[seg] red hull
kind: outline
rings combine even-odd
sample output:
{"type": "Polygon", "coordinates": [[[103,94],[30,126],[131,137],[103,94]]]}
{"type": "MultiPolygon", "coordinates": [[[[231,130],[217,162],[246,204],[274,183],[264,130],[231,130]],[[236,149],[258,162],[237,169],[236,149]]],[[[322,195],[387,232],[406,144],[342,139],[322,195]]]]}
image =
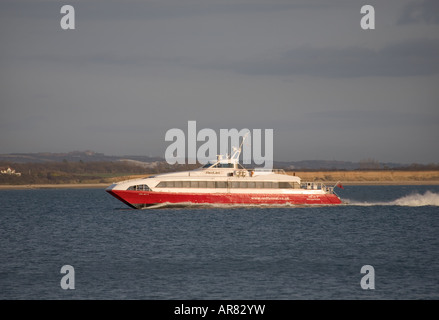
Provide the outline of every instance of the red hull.
{"type": "Polygon", "coordinates": [[[211,193],[199,194],[201,193],[173,193],[121,190],[107,190],[110,194],[130,206],[136,208],[142,208],[165,203],[177,204],[178,203],[213,204],[281,204],[304,205],[316,204],[319,205],[327,205],[340,204],[341,201],[336,194],[263,194],[211,193]]]}

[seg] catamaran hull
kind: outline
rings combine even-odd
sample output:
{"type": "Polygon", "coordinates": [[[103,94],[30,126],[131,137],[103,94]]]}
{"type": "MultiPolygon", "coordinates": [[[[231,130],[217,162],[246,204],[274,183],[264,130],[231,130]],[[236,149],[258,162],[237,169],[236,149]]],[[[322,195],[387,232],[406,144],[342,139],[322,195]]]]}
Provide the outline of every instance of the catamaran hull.
{"type": "Polygon", "coordinates": [[[334,193],[322,194],[288,194],[232,193],[185,193],[153,192],[124,190],[107,190],[108,193],[131,207],[139,209],[161,204],[224,204],[237,205],[241,204],[245,205],[249,204],[254,205],[266,204],[281,205],[336,205],[342,203],[339,197],[334,193]]]}

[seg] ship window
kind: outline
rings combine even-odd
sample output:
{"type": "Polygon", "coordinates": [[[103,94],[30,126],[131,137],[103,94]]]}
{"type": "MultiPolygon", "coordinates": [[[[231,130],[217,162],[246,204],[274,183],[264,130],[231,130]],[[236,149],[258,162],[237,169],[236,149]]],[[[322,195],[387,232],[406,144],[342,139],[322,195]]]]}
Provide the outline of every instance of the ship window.
{"type": "Polygon", "coordinates": [[[208,163],[206,164],[201,168],[208,168],[212,166],[212,163],[208,163]]]}
{"type": "Polygon", "coordinates": [[[159,187],[166,187],[171,188],[175,187],[175,181],[162,181],[156,186],[159,187]]]}
{"type": "Polygon", "coordinates": [[[273,182],[263,182],[263,187],[266,188],[273,188],[272,183],[273,182]]]}
{"type": "Polygon", "coordinates": [[[255,188],[256,187],[256,183],[254,182],[248,182],[248,188],[255,188]]]}
{"type": "Polygon", "coordinates": [[[189,181],[183,181],[182,184],[183,188],[190,188],[191,186],[191,182],[189,181]]]}
{"type": "Polygon", "coordinates": [[[141,184],[143,185],[136,185],[130,186],[127,190],[144,191],[151,191],[151,189],[145,184],[141,184]]]}
{"type": "Polygon", "coordinates": [[[212,167],[214,168],[234,168],[234,164],[232,163],[218,163],[214,166],[212,167]]]}
{"type": "Polygon", "coordinates": [[[234,168],[234,164],[232,163],[222,163],[224,164],[219,164],[219,167],[222,168],[234,168]]]}
{"type": "Polygon", "coordinates": [[[207,182],[205,181],[199,181],[199,188],[206,188],[207,184],[207,182]]]}
{"type": "MultiPolygon", "coordinates": [[[[222,188],[226,188],[226,182],[204,181],[162,181],[155,187],[164,188],[162,187],[173,188],[173,187],[180,188],[213,188],[217,187],[222,188]]],[[[139,186],[132,186],[129,190],[137,190],[139,189],[134,189],[134,187],[139,188],[139,186]]],[[[151,190],[145,184],[145,189],[143,190],[151,190]]]]}
{"type": "Polygon", "coordinates": [[[279,182],[279,188],[293,188],[293,185],[291,183],[287,182],[279,182]]]}
{"type": "Polygon", "coordinates": [[[300,184],[296,182],[279,182],[279,188],[300,188],[300,184]]]}
{"type": "Polygon", "coordinates": [[[182,181],[174,181],[174,187],[179,188],[181,188],[183,184],[182,181]]]}
{"type": "Polygon", "coordinates": [[[155,187],[167,187],[167,181],[162,181],[155,187]]]}
{"type": "Polygon", "coordinates": [[[216,181],[215,183],[215,187],[218,188],[227,188],[227,182],[225,181],[216,181]]]}
{"type": "Polygon", "coordinates": [[[234,181],[230,184],[232,184],[232,188],[249,188],[249,187],[247,182],[239,181],[234,181]]]}
{"type": "Polygon", "coordinates": [[[256,186],[256,188],[263,188],[264,186],[263,182],[255,182],[256,186]]]}
{"type": "Polygon", "coordinates": [[[215,182],[213,181],[207,181],[207,188],[215,188],[215,182]]]}

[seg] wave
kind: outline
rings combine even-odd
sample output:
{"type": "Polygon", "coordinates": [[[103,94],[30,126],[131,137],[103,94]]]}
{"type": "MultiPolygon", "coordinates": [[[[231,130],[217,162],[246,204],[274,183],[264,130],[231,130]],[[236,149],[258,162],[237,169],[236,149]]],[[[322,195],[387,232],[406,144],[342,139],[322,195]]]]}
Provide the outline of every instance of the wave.
{"type": "Polygon", "coordinates": [[[427,191],[423,194],[416,193],[404,196],[395,200],[386,202],[361,202],[355,201],[345,200],[345,205],[366,206],[408,206],[412,207],[429,206],[439,206],[439,194],[429,191],[427,191]]]}
{"type": "MultiPolygon", "coordinates": [[[[343,205],[350,206],[407,206],[411,207],[430,206],[439,206],[439,193],[435,193],[427,190],[424,194],[415,193],[413,194],[407,195],[392,201],[383,202],[371,201],[360,201],[345,199],[343,199],[343,205]]],[[[147,207],[142,209],[146,210],[151,209],[185,208],[199,209],[212,208],[225,208],[229,209],[234,208],[293,208],[314,207],[337,206],[332,204],[325,205],[321,204],[306,204],[300,205],[288,203],[282,204],[219,204],[182,202],[183,203],[162,203],[147,207]]]]}
{"type": "Polygon", "coordinates": [[[210,203],[194,203],[190,202],[172,203],[166,202],[142,208],[142,210],[154,209],[175,208],[197,208],[201,209],[210,208],[225,208],[229,209],[234,208],[289,208],[312,207],[335,206],[330,204],[326,205],[322,204],[305,204],[301,205],[288,203],[282,204],[232,204],[210,203]]]}

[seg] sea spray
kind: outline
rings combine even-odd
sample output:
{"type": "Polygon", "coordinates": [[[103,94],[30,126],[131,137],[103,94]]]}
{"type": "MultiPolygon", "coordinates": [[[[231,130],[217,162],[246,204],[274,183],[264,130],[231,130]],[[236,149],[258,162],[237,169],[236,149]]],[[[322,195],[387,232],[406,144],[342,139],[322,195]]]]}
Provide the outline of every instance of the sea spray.
{"type": "Polygon", "coordinates": [[[389,204],[395,205],[404,206],[439,206],[439,195],[438,193],[434,193],[430,191],[427,191],[423,194],[421,194],[417,193],[405,196],[394,201],[389,204]]]}
{"type": "Polygon", "coordinates": [[[361,202],[353,200],[347,200],[344,202],[348,205],[359,206],[408,206],[412,207],[427,206],[439,206],[439,193],[435,193],[427,190],[424,194],[416,193],[404,196],[395,200],[386,202],[372,202],[374,201],[366,202],[361,202]]]}

